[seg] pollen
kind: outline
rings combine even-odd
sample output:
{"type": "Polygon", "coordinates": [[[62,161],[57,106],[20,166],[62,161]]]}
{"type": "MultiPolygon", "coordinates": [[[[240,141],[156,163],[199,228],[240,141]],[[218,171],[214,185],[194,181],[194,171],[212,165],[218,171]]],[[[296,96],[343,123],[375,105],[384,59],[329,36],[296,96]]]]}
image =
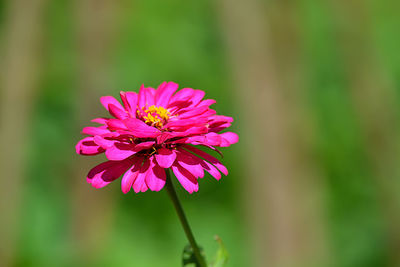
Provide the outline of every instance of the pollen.
{"type": "Polygon", "coordinates": [[[159,128],[163,127],[164,124],[168,121],[170,113],[168,110],[161,106],[157,107],[153,105],[147,108],[145,107],[141,108],[143,109],[138,109],[137,112],[139,116],[143,119],[146,124],[159,128]]]}

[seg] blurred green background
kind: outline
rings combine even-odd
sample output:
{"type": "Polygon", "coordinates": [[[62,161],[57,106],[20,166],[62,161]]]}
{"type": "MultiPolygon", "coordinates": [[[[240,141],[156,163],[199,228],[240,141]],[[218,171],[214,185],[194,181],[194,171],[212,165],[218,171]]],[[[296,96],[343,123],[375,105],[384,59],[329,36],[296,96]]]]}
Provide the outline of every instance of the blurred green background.
{"type": "Polygon", "coordinates": [[[223,150],[225,163],[231,173],[218,182],[208,175],[200,182],[200,192],[190,195],[178,185],[178,192],[195,235],[210,261],[217,250],[214,234],[222,238],[230,254],[229,266],[270,266],[274,267],[321,266],[349,267],[400,266],[400,130],[399,126],[400,104],[400,17],[400,2],[387,0],[322,1],[310,0],[234,0],[203,1],[117,0],[1,0],[0,5],[0,51],[1,55],[0,94],[1,175],[0,186],[0,266],[180,266],[181,251],[187,242],[171,204],[164,191],[122,195],[118,181],[98,191],[85,182],[86,173],[104,156],[84,157],[76,155],[74,147],[80,137],[80,131],[93,118],[107,115],[98,101],[101,95],[117,96],[120,90],[137,91],[142,83],[156,88],[162,81],[173,81],[182,86],[205,90],[207,97],[218,100],[214,107],[218,113],[236,118],[231,130],[240,133],[240,143],[223,150]]]}

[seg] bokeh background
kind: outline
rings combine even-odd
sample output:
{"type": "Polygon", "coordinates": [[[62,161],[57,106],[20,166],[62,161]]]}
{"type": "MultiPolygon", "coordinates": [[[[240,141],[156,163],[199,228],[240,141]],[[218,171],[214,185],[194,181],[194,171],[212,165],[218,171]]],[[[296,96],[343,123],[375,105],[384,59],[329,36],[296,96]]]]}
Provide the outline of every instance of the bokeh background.
{"type": "Polygon", "coordinates": [[[86,184],[85,175],[90,168],[103,160],[102,156],[84,157],[76,155],[74,147],[80,137],[80,131],[92,118],[107,115],[98,101],[101,95],[117,95],[120,90],[137,91],[142,83],[155,87],[163,81],[176,81],[180,86],[205,90],[208,97],[218,101],[214,107],[218,112],[235,118],[232,130],[239,133],[241,142],[223,151],[230,174],[218,182],[207,175],[200,183],[200,192],[191,195],[177,188],[198,242],[204,247],[207,258],[211,260],[218,246],[214,239],[215,233],[221,237],[230,253],[229,266],[314,267],[365,267],[400,266],[400,56],[400,2],[387,0],[234,0],[171,1],[151,0],[0,0],[0,7],[0,171],[0,266],[179,266],[182,249],[187,242],[171,204],[164,191],[122,195],[118,181],[99,191],[86,184]]]}

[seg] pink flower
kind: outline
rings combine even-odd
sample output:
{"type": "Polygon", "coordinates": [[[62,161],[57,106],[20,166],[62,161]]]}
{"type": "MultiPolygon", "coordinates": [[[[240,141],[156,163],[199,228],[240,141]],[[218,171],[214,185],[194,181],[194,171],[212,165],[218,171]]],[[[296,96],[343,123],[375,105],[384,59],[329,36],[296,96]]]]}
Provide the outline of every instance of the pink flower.
{"type": "Polygon", "coordinates": [[[207,147],[218,152],[215,147],[226,147],[238,142],[238,135],[232,132],[219,133],[231,125],[233,118],[217,115],[215,111],[208,107],[217,101],[210,99],[202,100],[206,92],[189,88],[184,88],[177,92],[178,84],[171,82],[164,82],[156,89],[142,86],[138,94],[134,92],[120,92],[122,104],[113,97],[109,96],[101,97],[100,101],[114,118],[99,118],[91,120],[102,125],[98,127],[85,127],[82,132],[88,136],[79,141],[76,147],[76,153],[83,155],[96,155],[104,152],[108,160],[94,167],[87,175],[87,181],[96,188],[102,188],[123,175],[121,183],[122,193],[128,193],[132,187],[136,193],[149,190],[158,191],[164,187],[166,179],[166,174],[164,169],[171,168],[181,185],[190,193],[198,191],[198,178],[204,177],[204,169],[219,181],[222,172],[226,176],[229,170],[217,159],[192,145],[207,147]]]}

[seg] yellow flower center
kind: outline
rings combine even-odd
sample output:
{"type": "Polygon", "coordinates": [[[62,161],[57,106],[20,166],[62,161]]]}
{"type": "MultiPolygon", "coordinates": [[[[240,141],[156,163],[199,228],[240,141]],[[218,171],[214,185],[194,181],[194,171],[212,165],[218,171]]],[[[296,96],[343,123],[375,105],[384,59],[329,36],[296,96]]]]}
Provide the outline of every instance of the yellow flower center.
{"type": "Polygon", "coordinates": [[[143,107],[142,110],[138,109],[137,112],[143,119],[146,124],[160,128],[164,125],[169,118],[170,112],[162,106],[156,107],[154,104],[146,109],[147,108],[143,107]]]}

